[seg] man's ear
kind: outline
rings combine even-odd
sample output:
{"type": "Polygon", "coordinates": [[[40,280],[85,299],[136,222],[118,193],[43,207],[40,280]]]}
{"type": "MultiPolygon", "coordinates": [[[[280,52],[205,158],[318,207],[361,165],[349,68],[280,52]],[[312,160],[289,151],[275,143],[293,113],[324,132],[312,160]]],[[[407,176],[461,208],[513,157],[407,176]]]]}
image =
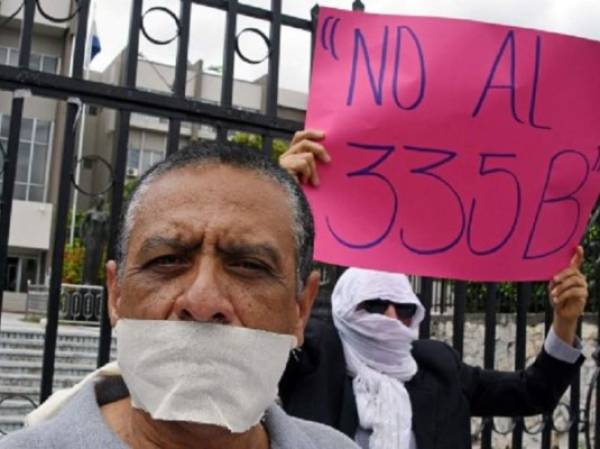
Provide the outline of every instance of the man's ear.
{"type": "Polygon", "coordinates": [[[298,341],[298,346],[302,346],[304,339],[304,330],[307,322],[310,316],[311,311],[319,289],[320,274],[317,270],[313,270],[307,279],[304,288],[297,299],[298,317],[294,333],[298,341]]]}
{"type": "Polygon", "coordinates": [[[115,260],[111,260],[106,263],[106,277],[108,297],[108,303],[107,303],[111,326],[115,326],[119,318],[118,310],[119,310],[121,299],[121,291],[118,276],[118,269],[115,260]]]}

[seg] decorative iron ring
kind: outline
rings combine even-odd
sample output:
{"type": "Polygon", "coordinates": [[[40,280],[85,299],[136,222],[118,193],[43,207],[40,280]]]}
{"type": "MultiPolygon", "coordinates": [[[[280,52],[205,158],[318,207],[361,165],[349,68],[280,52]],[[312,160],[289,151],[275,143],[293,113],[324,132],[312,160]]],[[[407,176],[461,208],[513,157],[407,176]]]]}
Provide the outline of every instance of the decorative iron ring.
{"type": "Polygon", "coordinates": [[[272,48],[270,40],[259,28],[249,27],[244,29],[237,34],[235,41],[235,51],[238,56],[244,61],[250,64],[257,64],[261,63],[270,57],[272,52],[272,48]],[[265,43],[267,47],[268,51],[264,57],[260,59],[254,59],[246,57],[241,51],[239,43],[240,37],[247,32],[257,34],[265,43]]]}
{"type": "Polygon", "coordinates": [[[110,163],[105,159],[99,156],[95,155],[87,155],[89,156],[84,156],[75,162],[75,167],[79,164],[86,160],[93,161],[97,161],[104,165],[108,169],[109,173],[109,181],[104,189],[98,192],[89,192],[80,187],[76,182],[75,177],[75,169],[71,174],[71,183],[73,187],[83,194],[91,197],[95,197],[106,194],[107,192],[111,190],[114,180],[114,172],[112,167],[110,163]]]}
{"type": "Polygon", "coordinates": [[[492,420],[492,428],[495,433],[502,435],[507,435],[511,433],[512,433],[516,426],[516,420],[515,418],[511,418],[511,424],[507,430],[502,430],[497,428],[495,419],[493,417],[492,420]]]}
{"type": "Polygon", "coordinates": [[[6,25],[18,15],[23,8],[25,4],[25,0],[23,0],[21,4],[14,13],[11,14],[5,19],[0,23],[0,28],[4,27],[6,25]]]}
{"type": "Polygon", "coordinates": [[[181,24],[179,18],[169,9],[165,7],[160,6],[156,6],[148,9],[143,14],[141,20],[141,30],[146,39],[153,43],[157,45],[165,45],[169,44],[179,37],[181,33],[181,24]],[[144,22],[145,18],[147,14],[154,11],[160,11],[164,12],[172,18],[175,22],[177,29],[177,31],[175,35],[169,39],[161,40],[155,39],[149,36],[145,27],[144,22]]]}
{"type": "MultiPolygon", "coordinates": [[[[556,425],[556,421],[557,420],[553,419],[552,424],[552,429],[556,432],[560,434],[568,432],[574,423],[575,420],[574,420],[570,409],[566,403],[563,402],[559,403],[555,411],[560,409],[558,407],[562,407],[566,409],[568,417],[566,428],[558,428],[556,425]]],[[[553,412],[553,416],[554,418],[554,414],[553,412]]]]}
{"type": "Polygon", "coordinates": [[[79,0],[75,0],[76,8],[71,12],[70,12],[68,16],[63,18],[58,18],[50,15],[43,9],[41,4],[41,0],[35,0],[37,8],[41,15],[49,21],[55,23],[64,23],[69,21],[75,17],[80,11],[82,6],[79,0]]]}

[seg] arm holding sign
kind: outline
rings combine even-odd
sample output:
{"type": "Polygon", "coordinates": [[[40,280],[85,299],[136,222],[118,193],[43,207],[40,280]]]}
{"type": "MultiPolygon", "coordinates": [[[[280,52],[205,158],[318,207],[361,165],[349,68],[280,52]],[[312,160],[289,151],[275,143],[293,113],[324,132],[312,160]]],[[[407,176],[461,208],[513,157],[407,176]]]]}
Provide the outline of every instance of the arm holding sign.
{"type": "Polygon", "coordinates": [[[460,361],[459,356],[455,353],[456,362],[460,373],[460,381],[469,400],[472,415],[480,416],[520,416],[548,412],[554,408],[578,371],[585,358],[581,354],[581,344],[576,335],[578,320],[583,313],[588,297],[587,282],[580,269],[584,257],[583,248],[578,246],[569,266],[556,275],[549,283],[550,301],[554,310],[554,320],[541,351],[534,362],[524,370],[513,372],[502,372],[470,366],[460,361]]]}
{"type": "Polygon", "coordinates": [[[532,364],[523,370],[512,373],[487,370],[461,363],[456,353],[456,362],[460,368],[460,380],[470,404],[472,414],[478,416],[520,416],[548,412],[554,408],[578,371],[584,359],[581,353],[581,345],[576,335],[577,322],[583,312],[588,296],[585,277],[579,270],[583,257],[583,249],[578,247],[569,267],[555,276],[549,285],[551,302],[554,309],[554,321],[545,341],[543,349],[532,364]]]}

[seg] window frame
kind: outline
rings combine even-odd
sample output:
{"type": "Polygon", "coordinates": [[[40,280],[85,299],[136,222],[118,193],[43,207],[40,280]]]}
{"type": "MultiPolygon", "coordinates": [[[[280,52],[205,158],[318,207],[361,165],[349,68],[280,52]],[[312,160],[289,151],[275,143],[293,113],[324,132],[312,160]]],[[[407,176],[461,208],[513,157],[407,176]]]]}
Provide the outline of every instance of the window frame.
{"type": "MultiPolygon", "coordinates": [[[[29,149],[27,160],[27,171],[26,180],[22,181],[15,178],[15,192],[12,199],[26,201],[32,201],[46,203],[48,202],[49,179],[50,165],[53,150],[54,122],[37,118],[29,118],[23,117],[23,120],[32,120],[32,129],[30,139],[19,138],[19,145],[27,145],[29,149]],[[43,184],[32,182],[32,177],[34,154],[36,150],[36,146],[46,146],[45,164],[41,169],[44,174],[43,184]],[[38,133],[38,124],[42,121],[48,123],[49,128],[47,141],[38,140],[37,131],[38,133]],[[35,200],[31,199],[32,193],[32,187],[41,188],[41,198],[35,200]],[[16,186],[24,186],[25,190],[25,195],[17,195],[16,186]]],[[[0,113],[0,124],[6,119],[10,124],[10,115],[0,113]]],[[[8,143],[8,136],[4,137],[0,137],[5,150],[8,143]]],[[[0,180],[4,179],[0,175],[0,180]]]]}

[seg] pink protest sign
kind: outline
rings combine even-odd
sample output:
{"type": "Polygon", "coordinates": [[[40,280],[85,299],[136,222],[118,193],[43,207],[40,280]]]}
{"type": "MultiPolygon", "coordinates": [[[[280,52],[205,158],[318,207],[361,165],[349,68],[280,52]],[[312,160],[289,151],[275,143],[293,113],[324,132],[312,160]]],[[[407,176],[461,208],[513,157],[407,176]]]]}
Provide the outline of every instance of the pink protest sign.
{"type": "Polygon", "coordinates": [[[306,127],[324,130],[332,161],[320,167],[321,186],[307,189],[316,219],[316,258],[324,262],[441,277],[490,281],[548,279],[568,264],[600,193],[600,43],[551,33],[461,20],[375,15],[321,8],[315,44],[315,55],[306,127]]]}

